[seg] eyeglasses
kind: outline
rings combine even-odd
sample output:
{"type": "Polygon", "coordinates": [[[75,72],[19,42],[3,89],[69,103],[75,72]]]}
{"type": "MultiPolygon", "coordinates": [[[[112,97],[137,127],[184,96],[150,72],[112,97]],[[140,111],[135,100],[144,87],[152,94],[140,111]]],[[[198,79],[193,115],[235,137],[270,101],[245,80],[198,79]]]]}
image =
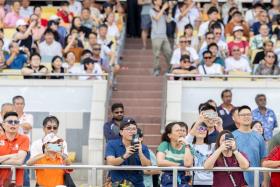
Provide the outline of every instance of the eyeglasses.
{"type": "Polygon", "coordinates": [[[102,50],[100,49],[102,48],[93,48],[93,50],[98,51],[102,50]]]}
{"type": "Polygon", "coordinates": [[[216,32],[215,35],[221,35],[223,33],[219,32],[216,32]]]}
{"type": "Polygon", "coordinates": [[[207,128],[203,126],[201,126],[197,128],[197,132],[198,131],[202,132],[207,131],[207,128]]]}
{"type": "Polygon", "coordinates": [[[137,131],[137,128],[133,128],[127,127],[129,128],[125,128],[122,130],[131,131],[137,131]]]}
{"type": "Polygon", "coordinates": [[[117,111],[113,113],[117,114],[123,114],[125,112],[123,111],[117,111]]]}
{"type": "Polygon", "coordinates": [[[20,123],[20,121],[18,120],[8,120],[4,122],[7,123],[10,125],[19,125],[20,123]]]}
{"type": "Polygon", "coordinates": [[[267,55],[268,58],[275,58],[275,56],[271,55],[267,55]]]}
{"type": "Polygon", "coordinates": [[[235,52],[239,52],[241,50],[237,49],[234,49],[231,51],[235,52]]]}
{"type": "Polygon", "coordinates": [[[57,130],[59,128],[56,126],[47,126],[47,128],[46,126],[47,130],[57,130]]]}
{"type": "Polygon", "coordinates": [[[205,39],[210,40],[214,40],[214,37],[208,37],[205,39]]]}
{"type": "Polygon", "coordinates": [[[253,115],[250,113],[246,113],[244,114],[239,114],[239,116],[245,117],[249,117],[253,115]]]}
{"type": "Polygon", "coordinates": [[[187,41],[180,41],[180,43],[187,43],[187,41]]]}
{"type": "Polygon", "coordinates": [[[211,59],[213,58],[209,56],[205,56],[204,59],[206,60],[211,59]]]}

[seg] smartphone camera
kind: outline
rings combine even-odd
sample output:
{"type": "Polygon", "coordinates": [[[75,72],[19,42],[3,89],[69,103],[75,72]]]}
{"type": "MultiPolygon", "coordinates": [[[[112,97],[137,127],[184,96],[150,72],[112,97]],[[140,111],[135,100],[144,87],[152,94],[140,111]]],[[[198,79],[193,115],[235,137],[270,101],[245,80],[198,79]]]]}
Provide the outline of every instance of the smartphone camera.
{"type": "Polygon", "coordinates": [[[138,151],[135,145],[139,144],[139,134],[137,133],[135,134],[134,134],[132,138],[131,145],[134,146],[135,150],[135,152],[138,151]]]}
{"type": "MultiPolygon", "coordinates": [[[[226,142],[229,141],[233,140],[234,138],[232,134],[225,134],[225,140],[226,142]]],[[[230,146],[228,146],[228,149],[230,150],[233,148],[230,146]]]]}

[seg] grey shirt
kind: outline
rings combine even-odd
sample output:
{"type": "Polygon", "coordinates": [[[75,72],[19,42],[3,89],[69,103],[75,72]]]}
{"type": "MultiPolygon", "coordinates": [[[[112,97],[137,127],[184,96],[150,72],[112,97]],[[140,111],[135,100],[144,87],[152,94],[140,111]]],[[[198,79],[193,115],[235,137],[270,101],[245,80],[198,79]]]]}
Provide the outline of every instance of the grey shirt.
{"type": "Polygon", "coordinates": [[[150,14],[152,22],[151,37],[151,39],[167,39],[166,28],[166,15],[165,13],[161,16],[159,20],[156,20],[152,18],[154,17],[160,12],[157,12],[154,8],[150,10],[150,14]]]}
{"type": "Polygon", "coordinates": [[[280,70],[278,66],[276,64],[273,70],[272,68],[266,66],[265,64],[261,63],[260,63],[256,70],[255,74],[258,75],[278,75],[280,74],[280,70]]]}
{"type": "Polygon", "coordinates": [[[149,15],[150,11],[152,7],[151,4],[145,4],[143,5],[142,6],[141,15],[149,15]]]}

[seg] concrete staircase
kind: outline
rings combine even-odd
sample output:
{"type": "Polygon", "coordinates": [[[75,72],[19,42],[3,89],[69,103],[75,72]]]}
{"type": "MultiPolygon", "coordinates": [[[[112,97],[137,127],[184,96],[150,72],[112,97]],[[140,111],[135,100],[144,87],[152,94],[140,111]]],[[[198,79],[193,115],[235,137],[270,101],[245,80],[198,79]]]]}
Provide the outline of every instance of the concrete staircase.
{"type": "MultiPolygon", "coordinates": [[[[125,116],[131,117],[135,119],[139,126],[144,132],[144,143],[150,147],[154,152],[161,141],[160,127],[161,119],[161,109],[163,88],[164,80],[163,75],[156,77],[152,75],[152,61],[153,57],[150,43],[147,50],[141,50],[142,44],[140,39],[132,39],[128,38],[126,41],[125,48],[123,52],[123,58],[122,69],[120,73],[117,77],[118,86],[118,91],[114,91],[112,97],[111,103],[118,102],[122,102],[125,107],[125,116]]],[[[163,70],[167,67],[163,62],[162,64],[163,70]]]]}

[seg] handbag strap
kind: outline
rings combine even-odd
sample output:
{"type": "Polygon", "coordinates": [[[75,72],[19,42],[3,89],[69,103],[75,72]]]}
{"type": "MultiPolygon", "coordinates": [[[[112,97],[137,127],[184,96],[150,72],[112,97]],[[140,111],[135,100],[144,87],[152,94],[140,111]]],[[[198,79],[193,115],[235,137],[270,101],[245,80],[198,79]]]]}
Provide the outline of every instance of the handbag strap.
{"type": "Polygon", "coordinates": [[[206,69],[205,68],[203,63],[202,67],[205,75],[207,75],[206,69]]]}
{"type": "MultiPolygon", "coordinates": [[[[231,180],[231,182],[232,182],[234,187],[238,187],[236,184],[236,183],[233,177],[231,172],[229,170],[228,172],[229,176],[231,180]]],[[[226,160],[224,156],[223,159],[223,160],[226,167],[228,167],[227,161],[226,160]]]]}

